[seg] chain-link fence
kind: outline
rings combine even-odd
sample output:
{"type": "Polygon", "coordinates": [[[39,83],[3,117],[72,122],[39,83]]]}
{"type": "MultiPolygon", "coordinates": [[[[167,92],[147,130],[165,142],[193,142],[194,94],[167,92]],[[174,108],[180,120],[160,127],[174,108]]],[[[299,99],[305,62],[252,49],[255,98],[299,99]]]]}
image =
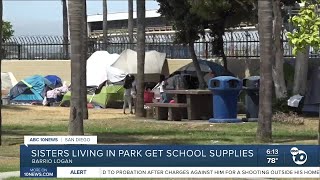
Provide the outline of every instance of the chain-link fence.
{"type": "MultiPolygon", "coordinates": [[[[4,59],[17,59],[21,60],[46,59],[69,59],[70,55],[70,44],[64,44],[63,37],[61,36],[21,36],[19,37],[13,37],[3,45],[5,54],[4,59]]],[[[247,30],[239,30],[227,31],[224,36],[224,49],[226,57],[245,58],[256,58],[260,56],[259,43],[259,36],[257,30],[253,29],[249,29],[247,30]]],[[[168,58],[172,58],[181,59],[190,58],[190,54],[186,45],[174,43],[174,39],[175,35],[173,31],[168,32],[152,32],[146,33],[146,50],[154,50],[166,53],[168,58]]],[[[136,43],[129,43],[129,39],[128,34],[119,32],[120,33],[108,34],[108,43],[105,45],[103,37],[90,37],[88,40],[88,50],[89,55],[98,50],[105,50],[111,53],[117,53],[119,54],[124,50],[128,48],[135,50],[136,48],[136,43]]],[[[200,38],[195,44],[195,49],[196,53],[199,58],[213,58],[212,51],[212,39],[208,32],[204,37],[200,38]]],[[[284,36],[283,40],[284,56],[287,57],[292,57],[292,49],[284,36]]],[[[319,57],[319,54],[313,54],[313,57],[319,57]]],[[[134,35],[134,42],[136,42],[136,35],[134,35]]]]}

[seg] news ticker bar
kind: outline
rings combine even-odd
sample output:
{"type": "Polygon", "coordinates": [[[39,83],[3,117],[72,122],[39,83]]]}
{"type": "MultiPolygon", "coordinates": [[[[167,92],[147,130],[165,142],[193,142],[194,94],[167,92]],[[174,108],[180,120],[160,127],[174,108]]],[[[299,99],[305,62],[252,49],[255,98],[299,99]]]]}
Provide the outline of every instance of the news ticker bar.
{"type": "Polygon", "coordinates": [[[40,168],[38,170],[34,169],[30,169],[30,172],[21,172],[21,177],[30,177],[75,178],[320,178],[320,167],[57,167],[56,169],[52,169],[48,171],[48,169],[40,168]]]}
{"type": "Polygon", "coordinates": [[[20,166],[23,167],[273,167],[320,167],[320,147],[315,145],[301,145],[297,146],[285,145],[28,145],[30,146],[20,145],[20,166]]]}

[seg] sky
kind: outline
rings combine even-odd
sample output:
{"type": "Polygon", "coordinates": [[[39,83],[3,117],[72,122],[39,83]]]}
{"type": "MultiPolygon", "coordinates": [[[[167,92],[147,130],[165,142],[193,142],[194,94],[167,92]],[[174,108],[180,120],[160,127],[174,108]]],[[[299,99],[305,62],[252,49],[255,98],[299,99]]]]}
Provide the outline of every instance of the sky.
{"type": "MultiPolygon", "coordinates": [[[[62,5],[61,0],[36,0],[32,1],[26,0],[3,0],[3,19],[6,21],[10,21],[13,26],[14,32],[15,30],[14,36],[46,35],[62,35],[62,5]]],[[[119,12],[127,12],[128,9],[127,0],[108,0],[108,10],[110,13],[119,12]]],[[[102,14],[102,0],[87,0],[87,15],[102,14]]],[[[153,0],[146,0],[146,10],[158,9],[158,3],[153,0]]],[[[134,0],[134,11],[136,3],[134,0]]]]}

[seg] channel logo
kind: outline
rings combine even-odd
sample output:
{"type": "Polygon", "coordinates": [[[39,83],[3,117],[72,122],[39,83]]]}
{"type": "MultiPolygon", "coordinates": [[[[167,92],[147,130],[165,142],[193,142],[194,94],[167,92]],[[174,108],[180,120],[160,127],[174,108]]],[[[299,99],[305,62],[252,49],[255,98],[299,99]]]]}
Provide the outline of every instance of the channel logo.
{"type": "Polygon", "coordinates": [[[298,165],[302,165],[306,163],[307,159],[307,154],[302,150],[300,150],[296,147],[292,147],[290,151],[290,152],[292,155],[293,162],[298,165]]]}

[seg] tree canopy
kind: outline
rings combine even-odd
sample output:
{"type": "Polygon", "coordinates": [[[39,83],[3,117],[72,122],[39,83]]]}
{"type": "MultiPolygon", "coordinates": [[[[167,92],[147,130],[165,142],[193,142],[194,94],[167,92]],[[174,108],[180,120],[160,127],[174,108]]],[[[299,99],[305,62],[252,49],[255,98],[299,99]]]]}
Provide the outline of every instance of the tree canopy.
{"type": "Polygon", "coordinates": [[[192,11],[199,15],[208,21],[209,25],[212,24],[223,23],[224,27],[228,28],[237,26],[242,23],[248,23],[248,22],[252,23],[257,22],[257,12],[256,5],[254,0],[188,0],[192,5],[192,11]]]}
{"type": "Polygon", "coordinates": [[[6,21],[3,21],[3,25],[2,29],[3,33],[2,41],[5,42],[9,39],[10,39],[11,36],[13,36],[14,31],[12,26],[10,22],[6,21]]]}
{"type": "Polygon", "coordinates": [[[210,29],[210,35],[212,38],[212,43],[213,47],[212,54],[223,58],[225,68],[227,68],[226,59],[224,54],[223,37],[226,28],[234,27],[238,26],[242,23],[249,22],[256,22],[257,18],[255,4],[253,0],[174,0],[176,1],[168,0],[158,0],[160,7],[159,12],[174,24],[174,28],[178,31],[176,35],[176,41],[180,43],[189,43],[198,40],[203,34],[204,36],[205,29],[210,29]]]}
{"type": "Polygon", "coordinates": [[[204,28],[206,27],[207,23],[199,16],[195,13],[191,11],[191,6],[189,2],[185,0],[157,0],[157,2],[159,2],[160,7],[158,11],[164,17],[173,24],[173,26],[177,31],[176,35],[175,42],[185,44],[189,44],[187,43],[193,42],[199,39],[201,34],[204,34],[204,28]]]}
{"type": "Polygon", "coordinates": [[[318,5],[320,2],[320,0],[303,0],[302,2],[303,6],[301,7],[300,8],[299,13],[293,17],[291,21],[295,27],[295,30],[292,32],[288,32],[287,34],[290,44],[293,45],[293,54],[296,55],[298,51],[302,51],[308,46],[312,47],[314,50],[318,51],[320,47],[320,36],[319,32],[320,28],[320,17],[319,12],[318,5]]]}
{"type": "Polygon", "coordinates": [[[196,70],[197,75],[199,82],[199,89],[205,89],[206,85],[202,74],[200,68],[194,48],[194,42],[199,39],[201,35],[204,35],[204,30],[207,23],[199,16],[195,13],[191,12],[191,6],[187,0],[156,0],[159,2],[160,8],[158,11],[163,16],[172,23],[177,32],[175,36],[175,41],[186,45],[187,43],[189,49],[190,55],[196,70]]]}

